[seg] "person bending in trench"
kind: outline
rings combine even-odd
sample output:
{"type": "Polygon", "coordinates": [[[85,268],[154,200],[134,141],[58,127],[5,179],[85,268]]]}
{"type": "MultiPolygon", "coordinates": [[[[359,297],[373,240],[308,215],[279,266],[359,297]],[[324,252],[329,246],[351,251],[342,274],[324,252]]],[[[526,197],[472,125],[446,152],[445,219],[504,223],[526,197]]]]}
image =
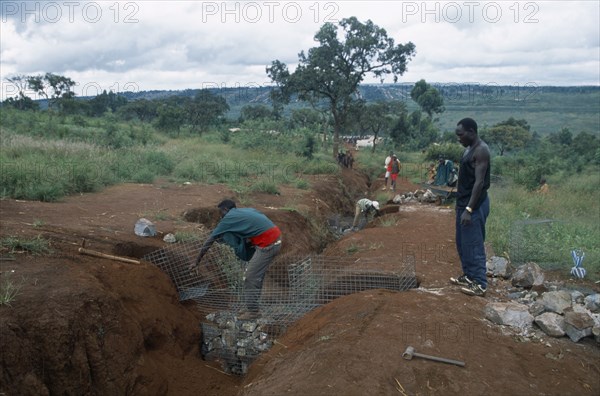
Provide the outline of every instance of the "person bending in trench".
{"type": "Polygon", "coordinates": [[[258,302],[262,288],[265,275],[270,265],[281,249],[281,230],[265,215],[254,208],[237,208],[234,201],[226,199],[218,204],[221,216],[221,220],[201,248],[195,263],[190,266],[190,270],[197,270],[202,259],[214,242],[218,240],[223,242],[233,248],[237,257],[244,261],[249,261],[245,271],[243,297],[247,310],[238,315],[238,319],[245,320],[258,318],[260,315],[258,302]]]}

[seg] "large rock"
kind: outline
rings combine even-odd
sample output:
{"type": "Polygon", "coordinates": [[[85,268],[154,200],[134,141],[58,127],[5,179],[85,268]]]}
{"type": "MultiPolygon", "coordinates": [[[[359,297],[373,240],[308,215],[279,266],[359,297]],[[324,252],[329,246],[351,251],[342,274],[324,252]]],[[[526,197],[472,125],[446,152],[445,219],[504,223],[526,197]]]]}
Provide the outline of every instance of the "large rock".
{"type": "Polygon", "coordinates": [[[539,301],[545,307],[547,311],[555,312],[559,314],[563,314],[566,308],[571,307],[572,303],[571,293],[565,290],[561,290],[557,291],[553,291],[544,293],[539,301]]]}
{"type": "Polygon", "coordinates": [[[573,342],[578,342],[582,338],[592,335],[592,329],[594,325],[594,320],[588,314],[579,312],[575,312],[571,310],[566,312],[565,313],[565,332],[573,342]]]}
{"type": "Polygon", "coordinates": [[[594,313],[600,313],[600,294],[596,293],[594,294],[588,295],[584,300],[585,307],[594,313]]]}
{"type": "Polygon", "coordinates": [[[497,277],[501,277],[507,280],[511,276],[512,270],[510,263],[507,259],[503,257],[493,256],[486,262],[487,270],[487,274],[491,276],[497,277]]]}
{"type": "Polygon", "coordinates": [[[533,323],[534,317],[530,314],[526,305],[511,302],[507,303],[493,302],[486,305],[484,312],[486,318],[494,323],[502,325],[506,325],[523,329],[529,326],[533,323]]]}
{"type": "Polygon", "coordinates": [[[562,316],[552,312],[547,312],[535,317],[535,322],[540,328],[544,333],[552,337],[561,337],[565,335],[565,321],[562,316]]]}
{"type": "Polygon", "coordinates": [[[512,285],[518,287],[531,288],[529,287],[535,286],[542,285],[544,281],[544,275],[540,267],[535,263],[531,262],[522,265],[517,268],[513,276],[512,281],[512,285]]]}

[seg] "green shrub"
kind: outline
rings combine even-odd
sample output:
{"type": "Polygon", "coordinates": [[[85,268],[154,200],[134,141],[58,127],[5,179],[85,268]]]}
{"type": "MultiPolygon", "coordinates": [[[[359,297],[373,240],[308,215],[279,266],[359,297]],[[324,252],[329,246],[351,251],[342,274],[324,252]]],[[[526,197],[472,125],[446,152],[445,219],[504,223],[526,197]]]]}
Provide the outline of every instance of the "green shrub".
{"type": "Polygon", "coordinates": [[[425,160],[433,161],[437,161],[440,157],[446,160],[451,160],[456,163],[459,163],[465,148],[459,144],[455,143],[443,143],[441,144],[432,145],[427,148],[425,155],[425,160]]]}
{"type": "Polygon", "coordinates": [[[35,255],[47,253],[51,253],[51,249],[49,247],[49,241],[45,239],[38,235],[37,237],[30,239],[25,239],[17,237],[6,237],[0,240],[0,247],[7,249],[12,253],[22,251],[26,251],[35,255]]]}
{"type": "Polygon", "coordinates": [[[250,187],[250,191],[256,192],[269,193],[267,194],[279,195],[280,193],[278,189],[278,185],[273,182],[264,180],[259,180],[259,181],[255,183],[250,187]]]}

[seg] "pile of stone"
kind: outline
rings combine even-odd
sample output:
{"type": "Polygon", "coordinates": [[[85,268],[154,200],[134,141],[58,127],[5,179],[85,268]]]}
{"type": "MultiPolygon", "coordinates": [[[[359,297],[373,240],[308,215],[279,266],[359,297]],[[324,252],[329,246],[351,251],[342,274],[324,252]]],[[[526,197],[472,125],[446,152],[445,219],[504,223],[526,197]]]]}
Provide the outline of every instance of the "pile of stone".
{"type": "Polygon", "coordinates": [[[419,189],[412,192],[408,192],[404,194],[398,194],[392,199],[393,203],[399,204],[403,204],[412,202],[431,203],[437,202],[437,196],[429,189],[425,190],[419,189]]]}
{"type": "Polygon", "coordinates": [[[527,263],[518,267],[514,272],[508,260],[501,257],[491,257],[487,264],[488,276],[510,278],[512,287],[508,292],[508,296],[513,302],[494,302],[487,304],[484,310],[486,318],[496,324],[505,325],[520,329],[526,333],[534,324],[547,335],[551,337],[559,337],[568,336],[573,342],[577,342],[584,338],[593,336],[596,342],[600,343],[600,294],[584,287],[578,289],[566,287],[562,284],[552,284],[546,281],[542,270],[536,263],[527,263]]]}
{"type": "Polygon", "coordinates": [[[202,357],[206,360],[220,362],[223,369],[226,373],[241,375],[247,374],[249,365],[257,358],[259,354],[271,348],[273,343],[268,333],[262,330],[266,325],[261,319],[249,320],[239,320],[233,312],[218,312],[205,316],[209,323],[201,323],[202,333],[202,342],[201,349],[202,357]]]}

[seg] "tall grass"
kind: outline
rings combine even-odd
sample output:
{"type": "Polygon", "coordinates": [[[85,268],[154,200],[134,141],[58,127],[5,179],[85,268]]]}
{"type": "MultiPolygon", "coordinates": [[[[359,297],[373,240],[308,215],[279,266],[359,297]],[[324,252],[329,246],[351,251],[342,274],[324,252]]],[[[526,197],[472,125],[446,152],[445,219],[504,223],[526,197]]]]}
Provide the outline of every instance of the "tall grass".
{"type": "Polygon", "coordinates": [[[54,201],[64,196],[77,193],[98,191],[105,186],[120,182],[152,182],[155,176],[169,174],[174,167],[174,159],[169,157],[158,148],[136,147],[113,149],[89,143],[61,139],[53,140],[36,139],[28,136],[10,134],[1,129],[0,136],[2,143],[0,150],[0,177],[1,185],[0,196],[31,200],[54,201]]]}
{"type": "Polygon", "coordinates": [[[587,269],[590,277],[594,279],[600,279],[600,201],[600,179],[597,166],[582,174],[575,174],[563,179],[554,178],[550,185],[550,192],[546,194],[528,191],[523,187],[509,181],[499,189],[494,186],[490,189],[491,211],[487,224],[487,239],[493,246],[497,253],[507,252],[518,263],[529,261],[534,261],[546,268],[559,269],[568,273],[573,264],[570,254],[571,249],[582,248],[586,255],[583,266],[587,269]]]}
{"type": "Polygon", "coordinates": [[[254,192],[278,193],[280,184],[306,186],[302,175],[329,174],[338,172],[340,167],[325,153],[314,152],[311,160],[302,156],[306,139],[306,133],[275,133],[258,130],[232,135],[229,144],[224,143],[218,130],[198,136],[187,135],[176,140],[156,132],[149,124],[119,122],[110,116],[99,118],[49,116],[39,112],[20,112],[4,108],[1,113],[2,127],[0,131],[0,197],[47,201],[55,201],[66,195],[97,191],[109,185],[124,182],[151,183],[158,177],[165,176],[178,181],[192,181],[211,184],[222,183],[242,194],[254,192]]]}

